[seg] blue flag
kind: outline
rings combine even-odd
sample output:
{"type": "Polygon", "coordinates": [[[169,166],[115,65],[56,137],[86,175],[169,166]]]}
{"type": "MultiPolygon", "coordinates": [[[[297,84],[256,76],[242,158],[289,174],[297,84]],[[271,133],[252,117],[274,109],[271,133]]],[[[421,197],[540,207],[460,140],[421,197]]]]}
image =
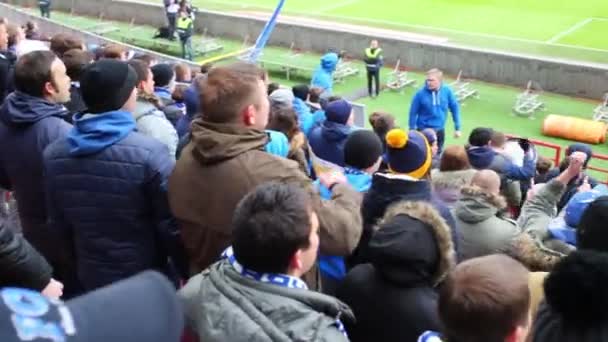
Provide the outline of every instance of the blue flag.
{"type": "Polygon", "coordinates": [[[285,0],[279,0],[279,2],[271,17],[263,29],[257,40],[255,45],[248,57],[247,60],[252,63],[256,63],[259,57],[272,33],[276,24],[277,19],[283,7],[285,0]]]}

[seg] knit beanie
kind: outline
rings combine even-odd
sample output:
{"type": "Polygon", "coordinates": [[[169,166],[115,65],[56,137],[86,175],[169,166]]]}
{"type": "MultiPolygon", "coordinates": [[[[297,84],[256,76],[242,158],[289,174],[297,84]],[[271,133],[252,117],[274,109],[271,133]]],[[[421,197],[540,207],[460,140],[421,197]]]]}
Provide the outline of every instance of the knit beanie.
{"type": "Polygon", "coordinates": [[[604,252],[608,252],[608,229],[606,229],[606,222],[608,222],[608,196],[603,196],[598,198],[587,206],[581,218],[577,228],[577,244],[579,249],[583,249],[594,250],[604,252]]]}
{"type": "Polygon", "coordinates": [[[87,106],[89,113],[95,114],[118,110],[123,107],[131,95],[136,85],[137,79],[137,74],[127,63],[120,61],[108,59],[104,59],[89,65],[84,71],[80,80],[80,88],[83,100],[87,106]]]}
{"type": "Polygon", "coordinates": [[[329,103],[326,107],[325,110],[326,119],[331,122],[342,124],[346,124],[348,121],[352,113],[352,105],[348,101],[344,100],[338,100],[329,103]]]}
{"type": "Polygon", "coordinates": [[[422,133],[428,141],[429,145],[433,145],[436,142],[437,138],[435,130],[431,128],[426,128],[421,131],[422,133]]]}
{"type": "Polygon", "coordinates": [[[390,171],[399,174],[404,174],[417,179],[423,178],[428,172],[431,166],[432,159],[432,155],[430,147],[426,139],[423,134],[417,131],[411,131],[407,132],[401,129],[392,129],[386,134],[387,150],[387,159],[390,171]]]}
{"type": "Polygon", "coordinates": [[[344,159],[345,165],[353,167],[360,170],[364,170],[372,166],[376,163],[383,152],[383,147],[380,139],[373,131],[365,130],[356,130],[349,135],[344,146],[344,159]]]}
{"type": "Polygon", "coordinates": [[[303,84],[301,85],[297,85],[292,88],[292,91],[295,97],[300,99],[304,101],[306,101],[307,97],[308,97],[309,89],[308,85],[303,84]]]}
{"type": "Polygon", "coordinates": [[[270,102],[273,107],[287,107],[291,108],[293,106],[294,96],[293,92],[289,89],[284,88],[280,88],[271,93],[269,97],[270,102]]]}
{"type": "Polygon", "coordinates": [[[154,82],[156,87],[167,87],[171,82],[174,79],[175,75],[173,68],[171,65],[164,63],[154,65],[151,69],[153,76],[154,82]]]}
{"type": "Polygon", "coordinates": [[[605,289],[608,278],[608,255],[599,252],[578,250],[573,252],[559,262],[548,276],[544,282],[545,302],[540,308],[531,329],[533,342],[588,342],[605,341],[608,334],[608,312],[606,308],[608,304],[608,293],[605,289]]]}

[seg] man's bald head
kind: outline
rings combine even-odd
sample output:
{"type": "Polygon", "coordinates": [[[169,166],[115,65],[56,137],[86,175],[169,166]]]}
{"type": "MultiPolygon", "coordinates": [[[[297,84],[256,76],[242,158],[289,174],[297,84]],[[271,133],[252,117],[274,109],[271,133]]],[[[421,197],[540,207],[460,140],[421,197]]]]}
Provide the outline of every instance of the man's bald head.
{"type": "Polygon", "coordinates": [[[485,192],[498,195],[500,192],[500,182],[501,184],[500,178],[496,172],[491,170],[481,170],[476,172],[472,180],[471,185],[476,186],[484,190],[485,192]]]}

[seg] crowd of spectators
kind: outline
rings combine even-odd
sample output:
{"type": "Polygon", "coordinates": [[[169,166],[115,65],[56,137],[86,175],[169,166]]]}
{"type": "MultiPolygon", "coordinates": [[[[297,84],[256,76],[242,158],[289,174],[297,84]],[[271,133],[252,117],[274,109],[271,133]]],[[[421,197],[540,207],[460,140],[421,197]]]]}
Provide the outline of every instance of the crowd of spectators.
{"type": "MultiPolygon", "coordinates": [[[[261,67],[242,62],[193,70],[187,65],[164,63],[149,55],[134,55],[120,44],[91,48],[78,38],[63,34],[43,38],[32,22],[21,28],[0,20],[0,189],[16,199],[21,231],[4,220],[0,221],[0,331],[1,341],[347,341],[607,341],[604,280],[608,280],[608,238],[603,225],[608,215],[608,189],[585,173],[593,153],[588,145],[572,144],[560,166],[536,155],[534,147],[527,139],[510,140],[495,128],[473,127],[465,145],[444,145],[445,117],[426,122],[420,109],[429,96],[450,106],[455,119],[459,108],[436,68],[428,73],[429,88],[421,89],[414,104],[413,129],[402,128],[392,114],[379,112],[370,115],[371,131],[354,125],[353,105],[333,92],[331,76],[339,57],[333,53],[325,55],[311,83],[288,88],[272,82],[261,67]]],[[[460,122],[455,123],[455,136],[460,136],[460,122]]]]}

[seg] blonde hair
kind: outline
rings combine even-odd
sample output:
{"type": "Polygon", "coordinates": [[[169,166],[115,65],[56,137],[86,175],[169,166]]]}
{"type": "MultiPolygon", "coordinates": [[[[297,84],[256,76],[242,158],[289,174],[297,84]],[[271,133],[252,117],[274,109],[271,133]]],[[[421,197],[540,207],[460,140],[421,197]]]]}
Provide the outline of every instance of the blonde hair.
{"type": "Polygon", "coordinates": [[[442,80],[443,76],[443,72],[440,69],[436,68],[431,68],[433,69],[428,70],[426,74],[428,75],[426,76],[435,76],[442,80]]]}

